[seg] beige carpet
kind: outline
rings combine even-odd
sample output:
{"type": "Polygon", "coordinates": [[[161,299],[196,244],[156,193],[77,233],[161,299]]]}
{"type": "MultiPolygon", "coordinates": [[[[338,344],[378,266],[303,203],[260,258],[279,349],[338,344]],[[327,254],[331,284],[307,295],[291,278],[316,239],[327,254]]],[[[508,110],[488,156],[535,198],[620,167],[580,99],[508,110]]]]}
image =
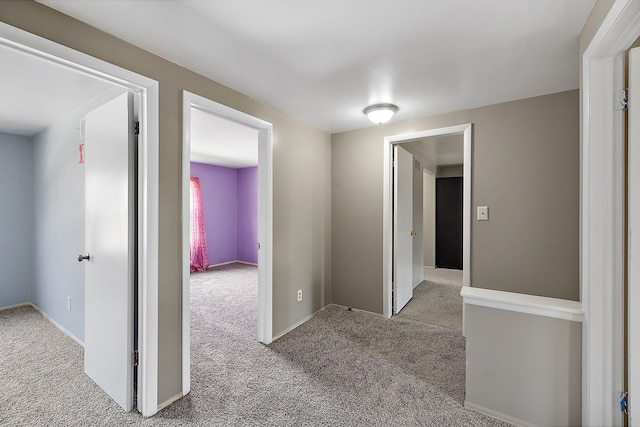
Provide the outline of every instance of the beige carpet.
{"type": "Polygon", "coordinates": [[[425,280],[414,289],[413,298],[401,311],[398,316],[402,318],[410,319],[429,324],[441,326],[458,330],[462,329],[462,298],[460,294],[462,283],[462,270],[436,269],[425,269],[425,280]]]}
{"type": "Polygon", "coordinates": [[[147,420],[135,412],[125,413],[102,392],[83,372],[83,352],[80,346],[58,330],[30,306],[0,311],[0,426],[204,426],[368,426],[506,426],[501,422],[464,408],[465,372],[464,339],[458,331],[395,317],[390,320],[330,305],[307,322],[269,346],[257,343],[257,269],[251,266],[231,265],[191,275],[192,390],[189,395],[147,420]]]}

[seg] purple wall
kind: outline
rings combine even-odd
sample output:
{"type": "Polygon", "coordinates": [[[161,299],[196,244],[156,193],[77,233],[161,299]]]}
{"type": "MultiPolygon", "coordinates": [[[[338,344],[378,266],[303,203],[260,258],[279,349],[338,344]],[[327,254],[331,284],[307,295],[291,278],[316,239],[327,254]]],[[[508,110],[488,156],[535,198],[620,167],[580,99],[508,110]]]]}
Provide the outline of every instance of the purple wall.
{"type": "Polygon", "coordinates": [[[257,176],[258,168],[256,167],[237,169],[237,179],[238,193],[237,224],[238,245],[237,247],[238,259],[247,262],[258,263],[258,253],[257,249],[258,237],[258,190],[257,186],[258,182],[257,176]]]}
{"type": "Polygon", "coordinates": [[[190,176],[199,178],[201,187],[205,228],[207,236],[207,244],[210,264],[214,265],[238,260],[257,264],[257,167],[241,169],[235,169],[192,162],[190,176]]]}

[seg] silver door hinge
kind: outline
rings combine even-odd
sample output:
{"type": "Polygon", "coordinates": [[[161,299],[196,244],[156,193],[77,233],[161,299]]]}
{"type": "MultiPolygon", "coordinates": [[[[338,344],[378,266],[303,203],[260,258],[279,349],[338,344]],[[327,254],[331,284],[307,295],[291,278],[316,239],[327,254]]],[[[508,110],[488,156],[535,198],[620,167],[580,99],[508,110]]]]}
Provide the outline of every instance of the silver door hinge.
{"type": "Polygon", "coordinates": [[[623,90],[616,91],[615,95],[616,99],[616,105],[614,106],[614,110],[624,111],[629,109],[628,108],[629,90],[627,89],[621,89],[623,90]]]}
{"type": "Polygon", "coordinates": [[[133,366],[138,366],[139,360],[139,353],[136,349],[133,354],[133,366]]]}
{"type": "Polygon", "coordinates": [[[138,121],[136,121],[134,125],[134,135],[139,135],[140,133],[140,122],[138,121]]]}
{"type": "Polygon", "coordinates": [[[623,392],[621,393],[620,402],[620,406],[621,412],[625,413],[626,415],[628,412],[628,394],[627,392],[623,392]]]}

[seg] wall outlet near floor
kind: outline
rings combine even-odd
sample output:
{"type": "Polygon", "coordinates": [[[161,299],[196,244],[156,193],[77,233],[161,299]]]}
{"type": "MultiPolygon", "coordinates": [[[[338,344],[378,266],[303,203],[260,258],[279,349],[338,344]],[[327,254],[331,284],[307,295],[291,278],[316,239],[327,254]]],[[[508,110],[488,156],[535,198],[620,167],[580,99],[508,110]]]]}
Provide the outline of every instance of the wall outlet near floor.
{"type": "Polygon", "coordinates": [[[302,296],[302,290],[298,290],[297,293],[297,300],[298,302],[302,301],[303,297],[302,296]]]}
{"type": "Polygon", "coordinates": [[[71,311],[71,297],[67,297],[67,310],[70,311],[71,311]]]}

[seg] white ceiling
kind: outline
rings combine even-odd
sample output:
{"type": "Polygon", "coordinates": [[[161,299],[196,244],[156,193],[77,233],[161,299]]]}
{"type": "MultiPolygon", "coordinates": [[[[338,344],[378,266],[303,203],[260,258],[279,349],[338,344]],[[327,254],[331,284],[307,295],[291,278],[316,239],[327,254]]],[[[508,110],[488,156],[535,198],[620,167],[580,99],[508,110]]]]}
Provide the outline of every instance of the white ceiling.
{"type": "Polygon", "coordinates": [[[217,116],[197,109],[191,109],[191,123],[190,146],[191,151],[190,160],[196,162],[204,163],[233,168],[244,168],[258,165],[258,130],[217,116]]]}
{"type": "Polygon", "coordinates": [[[26,136],[32,136],[42,131],[69,113],[110,88],[111,84],[71,70],[61,65],[35,58],[33,55],[22,52],[0,43],[0,68],[1,72],[0,85],[0,132],[26,136]]]}
{"type": "MultiPolygon", "coordinates": [[[[71,112],[81,108],[94,98],[112,88],[112,84],[26,52],[0,42],[0,95],[0,132],[25,136],[34,136],[58,121],[71,112]]],[[[193,109],[191,128],[191,160],[199,162],[234,168],[257,166],[258,130],[193,109]]]]}
{"type": "Polygon", "coordinates": [[[255,99],[284,111],[326,131],[335,132],[371,126],[362,113],[362,109],[371,103],[388,102],[397,104],[401,109],[393,120],[408,119],[578,88],[579,34],[596,0],[323,0],[220,0],[214,1],[40,0],[45,4],[208,77],[255,99]]]}
{"type": "Polygon", "coordinates": [[[462,134],[453,134],[455,135],[437,136],[424,138],[413,141],[402,143],[401,146],[411,153],[421,162],[423,167],[435,174],[437,166],[456,165],[462,165],[464,162],[464,139],[462,134]]]}

